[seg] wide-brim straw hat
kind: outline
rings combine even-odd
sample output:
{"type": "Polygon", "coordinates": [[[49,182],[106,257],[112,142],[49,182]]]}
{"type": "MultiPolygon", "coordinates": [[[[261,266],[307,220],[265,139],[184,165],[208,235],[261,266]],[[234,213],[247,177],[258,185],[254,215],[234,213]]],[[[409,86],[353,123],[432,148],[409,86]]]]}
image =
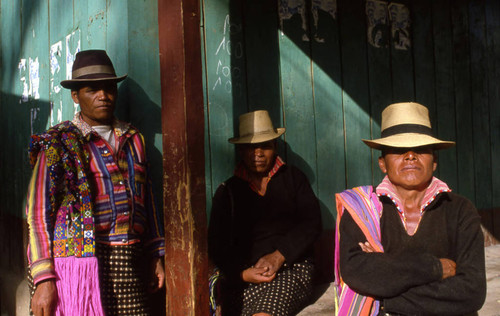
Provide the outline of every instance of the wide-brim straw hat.
{"type": "Polygon", "coordinates": [[[72,68],[72,79],[60,81],[60,84],[65,88],[72,89],[80,87],[85,84],[98,82],[109,81],[119,82],[125,79],[128,75],[117,76],[112,63],[106,52],[103,50],[85,50],[77,53],[72,68]]]}
{"type": "Polygon", "coordinates": [[[259,111],[249,112],[239,116],[239,137],[235,137],[228,139],[229,142],[235,144],[241,144],[260,143],[276,139],[285,133],[285,128],[274,128],[268,112],[265,110],[257,110],[259,111]]]}
{"type": "Polygon", "coordinates": [[[402,148],[413,148],[427,146],[432,146],[433,149],[444,149],[454,146],[456,142],[450,141],[446,141],[440,140],[433,136],[428,109],[419,103],[409,102],[390,104],[382,111],[381,134],[381,138],[372,140],[367,140],[363,139],[363,142],[370,147],[379,150],[385,147],[402,148]]]}

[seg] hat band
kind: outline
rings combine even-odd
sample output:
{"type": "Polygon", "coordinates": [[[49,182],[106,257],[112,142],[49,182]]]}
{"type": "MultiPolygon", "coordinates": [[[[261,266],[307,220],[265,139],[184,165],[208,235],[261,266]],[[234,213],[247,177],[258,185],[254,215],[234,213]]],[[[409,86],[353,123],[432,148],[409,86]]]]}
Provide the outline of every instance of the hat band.
{"type": "Polygon", "coordinates": [[[432,129],[429,127],[423,125],[415,124],[401,124],[399,125],[391,126],[391,127],[384,129],[381,133],[381,137],[383,138],[391,136],[398,134],[407,133],[413,133],[424,134],[433,137],[432,129]]]}
{"type": "Polygon", "coordinates": [[[111,66],[101,65],[94,65],[92,66],[88,66],[77,69],[72,72],[72,75],[73,79],[76,79],[83,76],[91,74],[96,74],[100,73],[105,74],[109,74],[115,76],[116,76],[114,70],[111,66]]]}

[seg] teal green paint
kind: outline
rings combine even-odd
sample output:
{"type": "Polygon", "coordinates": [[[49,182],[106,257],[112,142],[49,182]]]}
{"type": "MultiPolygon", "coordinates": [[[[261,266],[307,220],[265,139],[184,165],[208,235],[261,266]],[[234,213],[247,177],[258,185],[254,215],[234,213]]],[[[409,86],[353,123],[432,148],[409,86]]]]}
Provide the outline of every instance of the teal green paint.
{"type": "Polygon", "coordinates": [[[363,25],[357,22],[365,19],[364,8],[364,1],[358,0],[354,1],[344,0],[338,0],[338,7],[343,9],[343,15],[340,19],[342,64],[343,101],[346,147],[346,183],[348,188],[361,185],[367,185],[372,181],[371,168],[371,156],[370,149],[362,144],[361,139],[369,139],[371,135],[370,130],[369,101],[368,97],[369,93],[366,54],[366,30],[363,25]]]}
{"type": "Polygon", "coordinates": [[[58,0],[51,0],[49,3],[49,37],[50,43],[47,43],[50,47],[45,46],[45,49],[57,49],[57,54],[52,58],[56,58],[60,69],[51,75],[50,79],[53,85],[50,91],[50,101],[52,105],[52,110],[47,124],[46,128],[59,123],[62,121],[71,119],[74,115],[75,111],[75,107],[69,91],[60,86],[60,81],[65,80],[68,69],[67,58],[69,54],[76,55],[77,48],[77,44],[80,40],[82,34],[77,30],[72,37],[71,35],[74,31],[73,26],[73,2],[58,0]]]}
{"type": "MultiPolygon", "coordinates": [[[[375,139],[380,137],[381,112],[387,106],[393,102],[392,92],[394,80],[391,75],[391,49],[392,45],[389,20],[387,20],[384,31],[386,40],[379,48],[369,42],[367,46],[368,64],[369,96],[370,100],[371,124],[371,139],[375,139]]],[[[372,158],[372,184],[376,185],[381,182],[384,175],[381,171],[378,164],[378,158],[380,155],[380,150],[371,150],[372,158]]],[[[371,38],[375,36],[371,34],[367,35],[371,38]]]]}
{"type": "Polygon", "coordinates": [[[206,86],[208,105],[208,117],[207,132],[211,135],[207,154],[212,162],[212,188],[215,190],[221,182],[231,176],[236,162],[234,145],[230,144],[227,140],[234,135],[235,127],[234,123],[238,116],[247,111],[246,98],[246,87],[244,75],[244,46],[241,19],[241,8],[231,1],[204,1],[205,40],[206,86]],[[234,72],[242,73],[240,77],[233,76],[234,72]]]}
{"type": "Polygon", "coordinates": [[[279,43],[282,99],[284,111],[284,119],[286,130],[285,138],[286,142],[286,161],[296,166],[306,174],[315,192],[317,192],[317,183],[315,175],[317,174],[316,155],[316,144],[315,121],[312,87],[310,49],[310,42],[304,40],[304,35],[309,36],[309,31],[305,31],[301,26],[301,19],[293,19],[283,21],[283,30],[288,36],[280,36],[279,43]]]}
{"type": "Polygon", "coordinates": [[[317,172],[316,174],[317,192],[321,205],[324,229],[333,229],[335,225],[335,193],[345,190],[345,159],[342,99],[341,76],[341,66],[339,40],[339,30],[338,21],[332,15],[319,11],[317,23],[311,21],[309,25],[312,31],[311,46],[311,57],[314,62],[312,70],[313,75],[314,111],[315,121],[317,172]]]}
{"type": "MultiPolygon", "coordinates": [[[[82,12],[87,12],[87,32],[86,36],[88,40],[89,44],[89,48],[100,49],[106,49],[107,40],[107,36],[109,36],[106,31],[107,29],[107,0],[87,0],[87,10],[82,12]]],[[[74,14],[78,14],[77,12],[74,14]]]]}

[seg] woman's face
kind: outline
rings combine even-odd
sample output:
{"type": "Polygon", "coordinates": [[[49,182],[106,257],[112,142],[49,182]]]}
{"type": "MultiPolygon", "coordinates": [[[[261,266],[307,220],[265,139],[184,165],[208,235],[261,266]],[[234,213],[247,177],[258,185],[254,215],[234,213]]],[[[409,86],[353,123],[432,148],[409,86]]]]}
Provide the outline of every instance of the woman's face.
{"type": "Polygon", "coordinates": [[[379,158],[379,166],[382,171],[387,174],[389,179],[396,187],[400,187],[409,190],[416,190],[421,191],[426,189],[430,182],[437,165],[433,151],[431,147],[420,147],[418,148],[389,148],[384,150],[383,156],[379,158]]]}
{"type": "Polygon", "coordinates": [[[243,161],[246,167],[250,172],[262,174],[261,173],[267,174],[273,166],[275,160],[276,152],[276,145],[275,141],[270,141],[266,142],[253,144],[246,144],[240,145],[240,152],[243,161]]]}

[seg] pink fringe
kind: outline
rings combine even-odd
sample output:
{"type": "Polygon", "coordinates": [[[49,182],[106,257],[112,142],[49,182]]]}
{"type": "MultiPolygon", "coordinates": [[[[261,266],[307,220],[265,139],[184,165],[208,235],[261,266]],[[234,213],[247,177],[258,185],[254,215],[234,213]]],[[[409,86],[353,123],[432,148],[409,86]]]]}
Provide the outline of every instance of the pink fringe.
{"type": "Polygon", "coordinates": [[[55,315],[60,316],[82,315],[97,316],[104,316],[100,294],[99,278],[98,271],[98,263],[96,257],[77,258],[78,257],[66,257],[64,258],[54,258],[55,269],[57,276],[56,283],[58,294],[58,302],[55,315]]]}

